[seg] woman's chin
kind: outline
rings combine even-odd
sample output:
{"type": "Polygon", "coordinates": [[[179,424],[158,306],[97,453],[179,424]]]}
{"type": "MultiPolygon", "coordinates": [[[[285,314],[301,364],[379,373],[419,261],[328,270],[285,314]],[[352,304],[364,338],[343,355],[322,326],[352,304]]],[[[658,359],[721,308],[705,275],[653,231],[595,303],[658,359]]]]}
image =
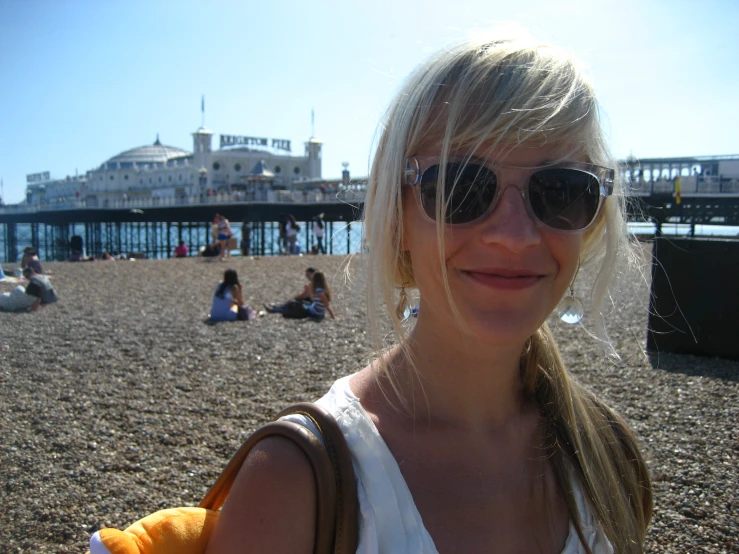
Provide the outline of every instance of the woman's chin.
{"type": "Polygon", "coordinates": [[[542,322],[532,317],[532,313],[523,313],[519,311],[498,311],[494,312],[474,312],[463,316],[464,333],[487,345],[521,345],[541,326],[542,322]]]}

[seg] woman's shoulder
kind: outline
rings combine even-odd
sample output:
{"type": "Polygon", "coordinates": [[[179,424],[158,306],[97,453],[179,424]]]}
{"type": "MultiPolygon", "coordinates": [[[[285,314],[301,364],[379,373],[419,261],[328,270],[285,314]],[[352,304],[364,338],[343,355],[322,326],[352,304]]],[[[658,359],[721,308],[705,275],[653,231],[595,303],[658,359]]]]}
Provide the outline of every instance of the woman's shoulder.
{"type": "Polygon", "coordinates": [[[270,551],[308,551],[312,549],[314,528],[316,491],[312,467],[300,447],[287,438],[279,437],[268,437],[261,441],[248,455],[235,481],[219,519],[219,523],[208,545],[208,552],[227,551],[265,552],[270,551]]]}
{"type": "MultiPolygon", "coordinates": [[[[223,285],[223,281],[219,281],[215,288],[215,294],[217,295],[223,285]]],[[[232,286],[228,285],[229,286],[225,286],[223,290],[223,294],[227,293],[231,290],[232,286]]]]}

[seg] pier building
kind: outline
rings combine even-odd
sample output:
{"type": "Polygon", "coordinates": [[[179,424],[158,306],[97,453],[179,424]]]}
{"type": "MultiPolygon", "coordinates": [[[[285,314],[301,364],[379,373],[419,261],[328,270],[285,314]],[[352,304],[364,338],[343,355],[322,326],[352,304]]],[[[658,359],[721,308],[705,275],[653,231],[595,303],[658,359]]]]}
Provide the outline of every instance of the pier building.
{"type": "Polygon", "coordinates": [[[203,126],[193,133],[193,152],[163,144],[158,136],[153,144],[136,147],[117,154],[82,176],[52,179],[48,171],[27,175],[26,204],[30,209],[41,206],[81,205],[92,207],[108,207],[120,200],[132,201],[197,197],[208,197],[221,194],[242,194],[244,198],[266,190],[281,190],[290,191],[321,178],[321,159],[322,141],[313,136],[304,143],[304,154],[293,155],[291,140],[220,134],[219,149],[212,149],[213,132],[203,126]]]}
{"type": "MultiPolygon", "coordinates": [[[[258,139],[256,145],[250,143],[253,137],[222,137],[220,150],[209,150],[211,133],[203,128],[193,133],[194,153],[156,144],[127,151],[83,177],[59,181],[52,187],[54,195],[37,191],[42,185],[52,183],[47,174],[39,174],[29,186],[31,201],[0,207],[0,261],[16,261],[23,245],[31,245],[51,259],[66,259],[71,250],[70,237],[75,234],[83,236],[88,255],[98,256],[103,250],[134,251],[153,256],[169,256],[176,240],[188,240],[191,247],[207,243],[213,216],[217,211],[235,222],[247,222],[251,225],[254,252],[263,256],[279,252],[275,223],[287,214],[293,214],[302,223],[301,239],[306,250],[312,245],[311,220],[322,213],[330,238],[341,228],[343,252],[356,252],[362,232],[353,232],[351,223],[361,218],[367,178],[351,179],[346,164],[341,179],[322,179],[320,175],[320,141],[309,139],[302,158],[277,152],[270,156],[268,139],[258,139]],[[249,172],[235,172],[235,164],[243,166],[255,161],[249,172]],[[124,184],[136,174],[139,187],[124,184]],[[180,173],[187,184],[178,186],[180,173]],[[134,155],[150,161],[139,163],[134,155]]],[[[640,159],[628,158],[617,163],[626,190],[629,221],[653,223],[655,234],[660,235],[663,224],[688,225],[691,235],[699,225],[722,226],[728,230],[739,227],[739,155],[640,159]]]]}

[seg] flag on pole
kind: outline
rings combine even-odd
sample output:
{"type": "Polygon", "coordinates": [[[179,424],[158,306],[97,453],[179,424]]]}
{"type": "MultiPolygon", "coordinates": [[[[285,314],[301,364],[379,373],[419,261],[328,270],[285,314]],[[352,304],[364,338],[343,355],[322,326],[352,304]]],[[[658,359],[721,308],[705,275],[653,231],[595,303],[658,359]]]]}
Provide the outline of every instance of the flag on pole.
{"type": "Polygon", "coordinates": [[[681,204],[681,187],[680,178],[678,175],[675,179],[675,192],[676,204],[681,204]]]}
{"type": "Polygon", "coordinates": [[[201,100],[201,112],[204,113],[204,95],[202,95],[201,100]]]}

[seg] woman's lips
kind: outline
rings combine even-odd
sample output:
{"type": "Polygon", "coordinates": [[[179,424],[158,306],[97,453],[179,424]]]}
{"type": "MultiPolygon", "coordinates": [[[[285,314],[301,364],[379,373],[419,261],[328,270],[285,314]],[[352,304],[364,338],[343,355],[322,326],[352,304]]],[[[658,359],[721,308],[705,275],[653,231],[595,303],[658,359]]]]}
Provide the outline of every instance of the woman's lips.
{"type": "Polygon", "coordinates": [[[518,272],[506,270],[492,272],[484,271],[465,271],[462,272],[472,279],[481,284],[491,288],[507,290],[523,290],[535,286],[545,277],[542,275],[525,272],[518,272]]]}

